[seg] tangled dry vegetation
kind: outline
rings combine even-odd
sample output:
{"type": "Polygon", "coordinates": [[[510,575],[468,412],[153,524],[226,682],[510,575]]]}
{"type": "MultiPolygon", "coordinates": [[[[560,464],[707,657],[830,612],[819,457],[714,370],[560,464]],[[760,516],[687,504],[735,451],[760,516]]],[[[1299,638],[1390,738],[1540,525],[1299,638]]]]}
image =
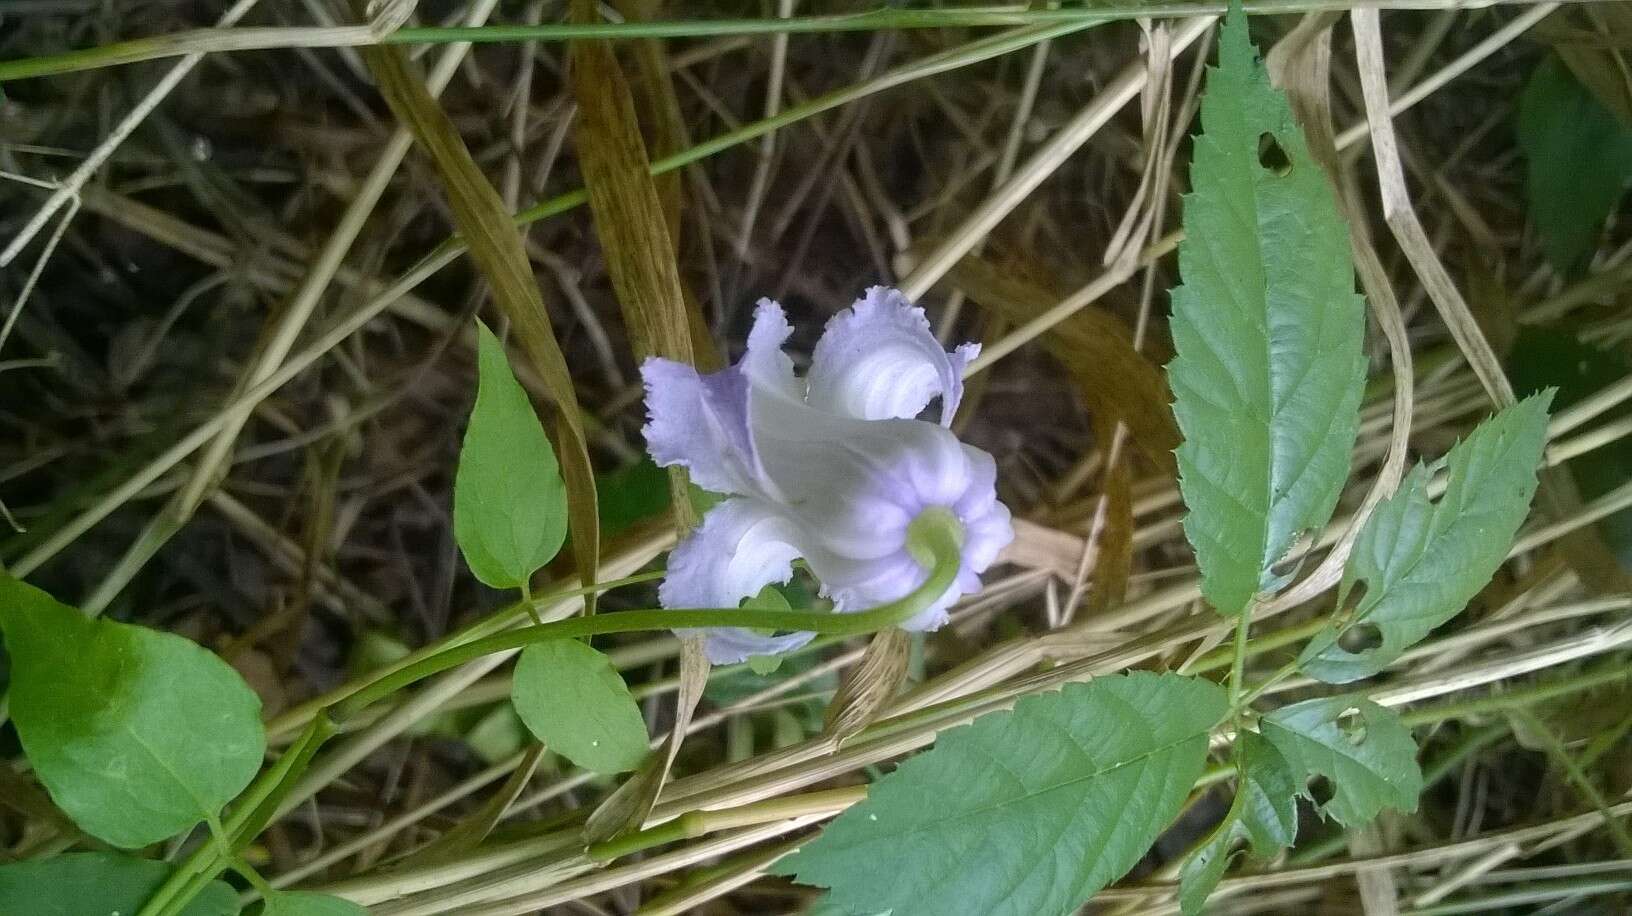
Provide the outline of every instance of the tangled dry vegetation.
{"type": "MultiPolygon", "coordinates": [[[[791,913],[814,898],[761,869],[859,796],[853,789],[957,722],[1064,682],[1134,667],[1222,674],[1226,625],[1201,606],[1174,477],[1164,315],[1210,16],[1079,28],[1028,26],[682,38],[616,45],[653,160],[723,135],[735,141],[657,179],[658,200],[678,250],[679,279],[721,353],[737,353],[754,299],[773,296],[810,330],[873,282],[894,282],[926,305],[947,340],[986,342],[957,429],[998,458],[1000,494],[1024,522],[986,591],[914,648],[904,682],[834,743],[821,712],[866,655],[866,641],[822,641],[772,674],[715,670],[651,818],[800,799],[608,866],[587,860],[570,838],[615,786],[532,752],[509,705],[503,655],[449,673],[335,740],[250,855],[276,886],[326,887],[385,913],[791,913]]],[[[0,547],[8,569],[85,608],[187,635],[227,657],[263,697],[275,746],[293,738],[319,700],[378,667],[480,620],[501,602],[459,563],[449,513],[454,464],[474,389],[473,314],[506,326],[483,273],[464,257],[430,271],[423,260],[454,230],[447,185],[386,106],[358,49],[298,47],[177,57],[6,84],[0,116],[0,296],[1,495],[16,525],[0,547]]],[[[1428,783],[1419,810],[1346,835],[1310,816],[1293,852],[1224,881],[1216,912],[1622,912],[1632,899],[1632,716],[1626,679],[1632,629],[1626,438],[1632,373],[1597,365],[1554,421],[1542,493],[1509,563],[1466,613],[1392,667],[1375,696],[1417,728],[1428,783]]],[[[1583,342],[1625,353],[1632,239],[1613,218],[1588,271],[1563,277],[1548,268],[1528,219],[1513,105],[1528,74],[1554,46],[1585,47],[1618,62],[1632,31],[1611,32],[1596,7],[1526,2],[1481,9],[1388,10],[1380,16],[1381,60],[1365,53],[1379,20],[1338,7],[1254,19],[1254,31],[1316,140],[1326,111],[1371,305],[1372,373],[1354,476],[1331,530],[1301,551],[1297,572],[1330,575],[1319,562],[1391,459],[1439,454],[1510,392],[1499,363],[1539,386],[1585,370],[1566,347],[1583,342]],[[1398,114],[1367,125],[1368,91],[1398,114]]],[[[519,231],[567,363],[601,488],[602,578],[639,573],[673,541],[665,477],[642,461],[640,390],[616,245],[583,207],[558,208],[519,231]]],[[[463,143],[513,212],[579,189],[596,105],[572,79],[563,42],[415,47],[463,143]]],[[[222,4],[21,0],[0,8],[0,59],[210,25],[222,4]]],[[[1133,876],[1095,898],[1095,913],[1174,913],[1171,860],[1223,812],[1206,788],[1133,876]]],[[[698,684],[677,669],[675,640],[634,635],[606,642],[661,737],[698,684]]],[[[4,770],[0,832],[8,856],[34,857],[76,842],[26,775],[4,770]]],[[[1248,673],[1275,672],[1332,606],[1332,593],[1309,586],[1260,611],[1248,673]]],[[[422,23],[547,22],[562,17],[559,3],[447,0],[419,5],[422,23]]],[[[836,12],[784,1],[729,10],[618,1],[628,19],[836,12]]],[[[345,15],[323,4],[242,3],[254,25],[334,25],[345,15]]],[[[607,608],[652,606],[650,584],[608,594],[607,608]]]]}

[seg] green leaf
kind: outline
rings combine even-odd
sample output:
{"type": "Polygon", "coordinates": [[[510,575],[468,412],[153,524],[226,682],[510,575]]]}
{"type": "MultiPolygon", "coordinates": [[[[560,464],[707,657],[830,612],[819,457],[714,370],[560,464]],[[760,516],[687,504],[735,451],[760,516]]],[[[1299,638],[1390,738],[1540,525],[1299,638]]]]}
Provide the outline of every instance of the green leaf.
{"type": "Polygon", "coordinates": [[[1240,821],[1255,853],[1262,858],[1267,858],[1293,843],[1296,837],[1297,817],[1295,799],[1297,784],[1287,760],[1279,750],[1258,733],[1246,732],[1242,735],[1242,763],[1246,776],[1241,795],[1240,821]]]}
{"type": "Polygon", "coordinates": [[[897,916],[979,913],[988,916],[1048,916],[1067,913],[1134,866],[1181,807],[1205,764],[1209,731],[1226,716],[1224,691],[1210,682],[1168,674],[1138,672],[1067,685],[1059,692],[1022,698],[1012,710],[992,713],[941,734],[934,750],[912,758],[871,787],[868,799],[842,814],[816,840],[771,868],[806,883],[832,887],[831,904],[857,913],[889,909],[897,916]]]}
{"type": "Polygon", "coordinates": [[[1549,260],[1560,274],[1578,269],[1597,242],[1599,230],[1632,179],[1632,129],[1619,121],[1569,70],[1556,55],[1549,55],[1536,67],[1519,98],[1517,122],[1518,143],[1528,162],[1526,189],[1529,215],[1536,227],[1549,260]]]}
{"type": "MultiPolygon", "coordinates": [[[[172,869],[168,864],[116,853],[92,852],[63,854],[48,859],[0,865],[0,913],[16,916],[133,916],[171,875],[172,869]]],[[[237,893],[221,881],[211,881],[181,910],[181,916],[233,916],[238,913],[237,893]]]]}
{"type": "Polygon", "coordinates": [[[809,909],[805,910],[803,916],[893,916],[889,910],[866,910],[858,912],[836,906],[830,901],[830,895],[824,894],[809,909]]]}
{"type": "Polygon", "coordinates": [[[456,539],[473,573],[485,584],[499,589],[520,587],[561,549],[566,530],[566,489],[552,448],[526,393],[513,374],[498,339],[479,321],[479,390],[459,458],[454,493],[454,523],[456,539]]]}
{"type": "Polygon", "coordinates": [[[1296,833],[1296,783],[1285,757],[1257,732],[1243,732],[1240,739],[1237,794],[1226,816],[1182,864],[1180,872],[1180,901],[1183,914],[1190,916],[1201,912],[1207,897],[1217,885],[1230,864],[1232,848],[1239,839],[1249,840],[1257,856],[1268,858],[1294,841],[1296,833]]]}
{"type": "Polygon", "coordinates": [[[531,732],[551,749],[582,767],[598,773],[624,772],[638,767],[649,750],[649,739],[640,710],[609,658],[577,640],[554,640],[526,647],[516,664],[511,697],[518,714],[531,732]]]}
{"type": "Polygon", "coordinates": [[[1232,859],[1232,848],[1242,832],[1236,809],[1240,802],[1238,797],[1225,819],[1208,834],[1201,844],[1194,848],[1181,865],[1179,898],[1182,916],[1194,916],[1201,913],[1207,899],[1227,871],[1232,859]]]}
{"type": "Polygon", "coordinates": [[[312,892],[280,892],[268,896],[256,912],[258,916],[367,916],[368,911],[360,905],[334,896],[312,892]]]}
{"type": "Polygon", "coordinates": [[[1240,613],[1256,592],[1278,586],[1270,567],[1282,559],[1298,534],[1328,522],[1347,476],[1364,382],[1364,305],[1354,288],[1348,233],[1323,172],[1313,160],[1283,94],[1273,88],[1248,38],[1245,14],[1232,9],[1220,39],[1220,65],[1209,74],[1191,172],[1194,191],[1183,200],[1185,239],[1178,250],[1183,285],[1172,292],[1175,356],[1168,369],[1182,441],[1177,453],[1187,517],[1183,525],[1201,566],[1203,595],[1226,617],[1240,613]]]}
{"type": "Polygon", "coordinates": [[[1426,490],[1434,468],[1419,464],[1406,477],[1396,494],[1379,504],[1356,538],[1339,592],[1341,605],[1356,582],[1365,583],[1365,592],[1351,612],[1314,637],[1299,656],[1299,666],[1305,673],[1331,683],[1344,683],[1375,674],[1435,628],[1457,614],[1489,580],[1504,559],[1527,512],[1536,487],[1536,469],[1544,449],[1551,390],[1533,396],[1489,418],[1447,454],[1448,485],[1438,504],[1429,502],[1426,490]],[[1377,644],[1354,653],[1343,647],[1339,640],[1360,628],[1372,628],[1377,644]]]}
{"type": "Polygon", "coordinates": [[[1347,828],[1366,824],[1386,806],[1405,812],[1415,810],[1423,779],[1416,761],[1416,747],[1409,731],[1393,712],[1359,696],[1341,696],[1311,700],[1285,707],[1265,716],[1261,723],[1263,736],[1281,752],[1307,797],[1307,781],[1314,776],[1326,777],[1332,789],[1332,798],[1319,809],[1347,828]]]}
{"type": "Polygon", "coordinates": [[[228,664],[193,642],[175,635],[101,619],[95,620],[10,576],[0,578],[0,622],[12,661],[11,712],[26,755],[56,804],[84,831],[115,846],[133,848],[168,838],[215,814],[247,785],[261,766],[266,744],[258,697],[228,664]]]}

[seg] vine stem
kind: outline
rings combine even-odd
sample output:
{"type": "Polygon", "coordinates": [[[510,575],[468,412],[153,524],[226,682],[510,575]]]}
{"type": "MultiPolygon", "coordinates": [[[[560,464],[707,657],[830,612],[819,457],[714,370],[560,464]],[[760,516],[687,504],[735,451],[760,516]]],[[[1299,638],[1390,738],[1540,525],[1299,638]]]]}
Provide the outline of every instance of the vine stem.
{"type": "Polygon", "coordinates": [[[507,606],[458,632],[414,651],[407,655],[348,684],[287,710],[269,722],[267,728],[269,739],[277,740],[296,731],[308,723],[312,716],[379,680],[455,645],[485,636],[510,626],[526,612],[538,620],[538,608],[595,591],[601,593],[629,585],[652,581],[664,575],[664,570],[660,569],[591,585],[552,590],[507,606]]]}
{"type": "Polygon", "coordinates": [[[962,525],[945,509],[929,509],[919,515],[908,528],[909,549],[928,560],[929,573],[924,582],[905,597],[864,612],[841,614],[771,611],[734,608],[701,608],[641,610],[574,618],[520,628],[459,645],[402,668],[360,689],[336,707],[337,718],[344,718],[417,681],[484,656],[550,640],[667,629],[737,627],[802,631],[841,636],[861,635],[904,623],[939,599],[955,581],[961,560],[962,525]]]}

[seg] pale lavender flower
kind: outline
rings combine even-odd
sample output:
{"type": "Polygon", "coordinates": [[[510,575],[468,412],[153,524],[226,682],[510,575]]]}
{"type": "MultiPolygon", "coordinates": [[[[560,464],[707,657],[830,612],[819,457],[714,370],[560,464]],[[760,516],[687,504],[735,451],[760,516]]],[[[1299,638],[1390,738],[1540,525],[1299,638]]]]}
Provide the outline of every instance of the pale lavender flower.
{"type": "MultiPolygon", "coordinates": [[[[659,595],[664,608],[734,607],[769,584],[788,582],[794,559],[803,559],[838,612],[858,612],[903,598],[925,581],[929,572],[908,552],[907,527],[926,509],[950,510],[963,528],[960,571],[949,590],[903,625],[908,630],[933,630],[946,622],[948,609],[959,597],[979,591],[981,574],[1013,538],[1009,512],[995,496],[995,465],[989,454],[960,442],[948,428],[962,393],[963,368],[979,351],[969,343],[948,354],[934,338],[925,314],[897,290],[876,287],[830,321],[815,349],[809,376],[800,380],[782,346],[792,331],[778,303],[760,300],[744,357],[729,369],[704,375],[681,363],[655,358],[642,365],[650,423],[643,429],[651,455],[660,466],[685,465],[699,487],[728,495],[672,553],[659,595]],[[915,419],[938,396],[939,423],[915,419]]],[[[814,634],[764,635],[738,627],[706,630],[706,653],[716,665],[791,650],[809,641],[814,634]]]]}

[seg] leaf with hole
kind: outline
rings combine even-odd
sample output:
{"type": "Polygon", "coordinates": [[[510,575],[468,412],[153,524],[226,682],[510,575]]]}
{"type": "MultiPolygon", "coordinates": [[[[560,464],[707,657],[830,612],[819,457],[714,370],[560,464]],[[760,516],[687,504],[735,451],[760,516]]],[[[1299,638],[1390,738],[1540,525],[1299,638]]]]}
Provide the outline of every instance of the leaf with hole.
{"type": "Polygon", "coordinates": [[[873,785],[866,800],[843,813],[815,840],[771,868],[803,882],[832,888],[831,904],[857,913],[891,909],[895,916],[940,916],[947,913],[979,913],[985,916],[1050,916],[1068,913],[1133,867],[1183,805],[1205,763],[1209,733],[1228,713],[1224,692],[1212,682],[1169,674],[1138,672],[1066,685],[1058,692],[1020,698],[1013,709],[980,716],[970,725],[942,732],[934,749],[911,759],[873,785]]]}
{"type": "Polygon", "coordinates": [[[1191,916],[1201,912],[1207,897],[1217,885],[1230,864],[1233,849],[1239,839],[1250,841],[1255,854],[1261,858],[1268,858],[1292,843],[1296,836],[1297,816],[1295,801],[1297,786],[1285,757],[1257,732],[1243,732],[1239,738],[1237,792],[1225,817],[1180,866],[1180,901],[1182,913],[1191,916]]]}
{"type": "Polygon", "coordinates": [[[1596,243],[1603,224],[1632,180],[1632,128],[1618,119],[1571,72],[1559,58],[1550,54],[1537,66],[1519,97],[1517,123],[1518,143],[1527,160],[1526,193],[1528,213],[1541,238],[1543,248],[1554,269],[1564,274],[1580,268],[1596,243]]]}
{"type": "Polygon", "coordinates": [[[1285,758],[1303,795],[1312,797],[1307,786],[1311,778],[1324,776],[1334,794],[1318,809],[1349,829],[1367,823],[1385,807],[1405,812],[1415,811],[1423,780],[1416,759],[1417,748],[1410,733],[1394,712],[1360,696],[1339,696],[1301,702],[1272,712],[1261,720],[1262,734],[1285,758]]]}
{"type": "Polygon", "coordinates": [[[180,636],[102,619],[92,619],[13,577],[0,577],[0,624],[12,662],[11,711],[25,754],[57,805],[85,832],[114,846],[135,848],[166,839],[215,814],[248,784],[260,767],[266,744],[259,699],[233,668],[209,651],[180,636]]]}
{"type": "MultiPolygon", "coordinates": [[[[61,854],[47,859],[0,864],[0,913],[22,916],[114,916],[135,914],[171,875],[173,868],[166,863],[116,853],[90,852],[61,854]]],[[[180,916],[235,916],[239,910],[236,891],[220,881],[210,881],[180,912],[180,916]]]]}
{"type": "Polygon", "coordinates": [[[641,713],[621,676],[606,656],[577,640],[554,640],[527,646],[516,664],[511,697],[518,714],[531,732],[553,750],[585,769],[600,773],[615,773],[636,769],[648,753],[649,739],[641,713]]]}
{"type": "Polygon", "coordinates": [[[1279,585],[1271,566],[1282,560],[1300,532],[1318,529],[1329,520],[1348,473],[1365,373],[1363,300],[1355,293],[1348,232],[1323,171],[1314,162],[1283,94],[1272,88],[1247,34],[1246,17],[1238,7],[1231,12],[1220,39],[1220,65],[1209,74],[1191,172],[1194,191],[1183,200],[1185,239],[1178,251],[1183,285],[1173,291],[1171,327],[1177,356],[1167,367],[1178,424],[1185,439],[1177,451],[1181,489],[1189,514],[1183,524],[1201,569],[1203,595],[1224,616],[1238,615],[1257,592],[1279,585]]]}
{"type": "Polygon", "coordinates": [[[479,322],[479,391],[459,456],[454,493],[454,523],[456,539],[473,573],[485,584],[500,589],[522,587],[536,570],[553,558],[561,547],[567,528],[566,489],[549,441],[527,395],[511,371],[501,342],[479,322]]]}
{"type": "Polygon", "coordinates": [[[1303,672],[1330,683],[1345,683],[1377,673],[1438,626],[1457,614],[1487,582],[1503,561],[1530,506],[1546,436],[1550,389],[1490,417],[1446,455],[1446,491],[1436,504],[1427,495],[1433,468],[1419,464],[1408,474],[1397,492],[1377,506],[1356,538],[1339,591],[1341,605],[1357,583],[1366,587],[1354,608],[1314,637],[1298,657],[1303,672]],[[1344,647],[1345,639],[1363,635],[1371,645],[1344,647]]]}
{"type": "Polygon", "coordinates": [[[266,898],[253,916],[367,916],[368,911],[358,904],[330,895],[312,892],[295,892],[279,891],[266,898]]]}

